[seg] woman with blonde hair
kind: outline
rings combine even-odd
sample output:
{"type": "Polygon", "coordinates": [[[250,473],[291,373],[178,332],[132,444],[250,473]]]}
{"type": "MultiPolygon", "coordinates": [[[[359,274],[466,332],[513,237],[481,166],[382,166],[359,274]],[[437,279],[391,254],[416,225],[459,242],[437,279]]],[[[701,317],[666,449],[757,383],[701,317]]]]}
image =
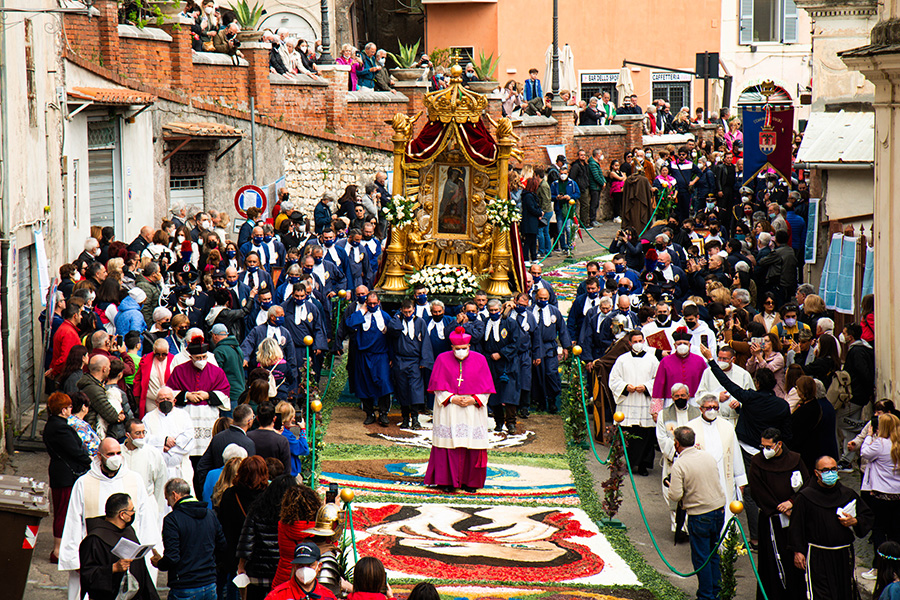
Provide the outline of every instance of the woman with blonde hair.
{"type": "Polygon", "coordinates": [[[816,294],[810,294],[805,297],[802,307],[802,312],[800,316],[800,320],[808,325],[815,334],[818,320],[827,316],[827,309],[823,298],[816,294]]]}
{"type": "Polygon", "coordinates": [[[301,456],[309,454],[309,448],[306,434],[305,423],[301,420],[299,424],[295,422],[296,414],[296,410],[289,402],[281,401],[275,406],[276,414],[281,418],[281,435],[285,437],[289,443],[291,457],[290,466],[290,473],[295,476],[299,475],[302,467],[301,456]],[[290,428],[296,425],[300,428],[300,437],[294,434],[290,428]]]}
{"type": "Polygon", "coordinates": [[[258,365],[270,372],[269,383],[269,397],[281,401],[287,400],[296,393],[296,376],[284,358],[283,350],[276,340],[272,338],[265,338],[259,345],[256,354],[258,365]]]}
{"type": "MultiPolygon", "coordinates": [[[[867,462],[861,486],[861,492],[871,492],[866,501],[875,513],[875,520],[871,540],[876,549],[885,541],[900,542],[900,519],[895,518],[900,510],[900,418],[890,413],[886,413],[877,418],[877,431],[873,429],[863,442],[860,452],[860,457],[867,462]]],[[[865,578],[874,578],[874,572],[870,571],[865,578]]]]}
{"type": "Polygon", "coordinates": [[[672,128],[676,133],[683,134],[689,133],[691,124],[690,112],[688,107],[682,107],[681,109],[675,117],[672,124],[672,128]]]}
{"type": "Polygon", "coordinates": [[[238,470],[244,458],[234,457],[224,464],[219,478],[214,487],[212,496],[209,501],[213,509],[217,509],[221,500],[223,493],[232,486],[238,470]]]}
{"type": "Polygon", "coordinates": [[[123,279],[125,262],[123,258],[112,258],[107,261],[106,266],[108,277],[114,278],[121,286],[123,279]]]}

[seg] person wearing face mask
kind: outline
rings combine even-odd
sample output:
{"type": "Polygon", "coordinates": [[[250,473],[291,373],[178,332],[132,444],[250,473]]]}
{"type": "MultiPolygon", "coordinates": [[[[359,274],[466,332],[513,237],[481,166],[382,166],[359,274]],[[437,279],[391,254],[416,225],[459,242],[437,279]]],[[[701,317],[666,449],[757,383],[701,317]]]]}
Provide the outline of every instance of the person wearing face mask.
{"type": "Polygon", "coordinates": [[[705,367],[705,361],[698,354],[691,352],[691,335],[686,327],[679,327],[672,335],[675,351],[661,360],[654,383],[652,395],[651,414],[656,416],[664,407],[669,405],[669,392],[673,385],[678,383],[687,385],[690,398],[695,395],[705,367]]]}
{"type": "Polygon", "coordinates": [[[251,252],[255,253],[258,259],[258,262],[262,269],[269,273],[271,272],[271,266],[275,261],[277,257],[272,256],[272,249],[265,239],[266,235],[262,225],[258,225],[252,229],[252,234],[249,240],[240,247],[240,252],[246,259],[251,252]]]}
{"type": "Polygon", "coordinates": [[[263,255],[268,254],[268,259],[265,264],[266,269],[271,275],[273,268],[283,268],[286,256],[286,249],[280,240],[275,234],[273,226],[266,223],[263,227],[263,238],[262,242],[264,249],[263,255]]]}
{"type": "Polygon", "coordinates": [[[425,403],[423,373],[431,370],[434,363],[431,344],[425,321],[416,315],[414,302],[407,297],[402,303],[400,312],[387,324],[387,334],[391,356],[391,375],[395,396],[401,407],[402,419],[400,428],[421,429],[417,416],[424,408],[425,403]]]}
{"type": "Polygon", "coordinates": [[[294,357],[300,367],[301,375],[305,366],[306,348],[303,341],[307,335],[312,337],[314,341],[310,348],[310,360],[312,369],[311,378],[311,388],[317,388],[324,354],[328,349],[328,334],[330,327],[330,320],[326,319],[323,313],[323,309],[315,302],[308,285],[298,282],[291,287],[292,295],[281,305],[284,312],[284,324],[293,341],[294,347],[294,357]]]}
{"type": "Polygon", "coordinates": [[[260,267],[260,254],[255,251],[251,251],[245,254],[245,269],[238,276],[238,280],[250,289],[256,287],[260,289],[275,290],[271,276],[265,269],[260,267]]]}
{"type": "Polygon", "coordinates": [[[452,491],[457,488],[473,491],[483,487],[486,478],[488,426],[487,404],[490,396],[495,390],[488,361],[484,355],[471,350],[470,343],[473,339],[460,326],[448,335],[452,351],[441,353],[436,359],[427,389],[435,395],[432,444],[424,484],[452,491]]]}
{"type": "Polygon", "coordinates": [[[135,518],[135,504],[126,493],[114,493],[105,501],[105,515],[91,518],[86,521],[87,535],[79,546],[81,590],[89,597],[99,599],[114,598],[128,572],[136,581],[138,588],[133,598],[137,600],[158,600],[159,596],[153,579],[148,571],[146,561],[142,559],[133,560],[123,559],[113,553],[113,549],[123,538],[135,544],[141,544],[132,525],[135,518]]]}
{"type": "MultiPolygon", "coordinates": [[[[694,430],[696,437],[696,446],[710,454],[716,461],[719,481],[726,498],[726,506],[735,500],[742,500],[744,489],[748,482],[745,465],[734,427],[725,419],[719,419],[719,402],[715,395],[709,394],[700,398],[699,403],[701,416],[690,421],[687,426],[694,430]]],[[[726,513],[726,517],[731,518],[730,508],[726,513]]]]}
{"type": "Polygon", "coordinates": [[[855,565],[853,546],[856,537],[865,537],[872,528],[874,521],[873,511],[856,491],[840,483],[837,463],[832,457],[822,456],[815,464],[815,481],[803,488],[794,498],[789,533],[789,545],[793,552],[793,565],[805,572],[809,598],[832,600],[858,598],[859,593],[854,575],[855,565]]]}
{"type": "Polygon", "coordinates": [[[169,343],[163,338],[155,340],[149,351],[144,354],[139,363],[134,382],[134,392],[138,399],[138,414],[141,418],[157,405],[156,399],[159,389],[165,385],[171,373],[171,366],[175,356],[169,352],[169,343]]]}
{"type": "Polygon", "coordinates": [[[318,279],[322,292],[329,304],[331,299],[335,297],[340,289],[346,289],[347,282],[344,272],[334,264],[324,260],[324,250],[319,246],[310,246],[307,258],[304,258],[302,262],[304,270],[310,266],[308,257],[312,257],[312,270],[311,274],[318,279]]]}
{"type": "Polygon", "coordinates": [[[567,327],[570,339],[575,340],[579,339],[583,322],[591,310],[599,306],[600,300],[600,283],[598,279],[590,276],[585,282],[583,282],[585,290],[582,294],[577,295],[569,311],[566,325],[567,327]]]}
{"type": "Polygon", "coordinates": [[[146,486],[147,494],[156,500],[160,514],[164,514],[167,509],[164,496],[164,487],[169,478],[168,470],[161,451],[155,447],[147,444],[146,427],[140,419],[128,419],[125,424],[125,442],[122,450],[125,464],[133,471],[140,475],[146,486]]]}
{"type": "Polygon", "coordinates": [[[190,360],[173,367],[172,372],[167,384],[175,393],[175,405],[184,408],[191,417],[195,427],[195,442],[190,456],[201,456],[206,449],[212,436],[212,427],[223,411],[231,411],[230,392],[230,385],[224,371],[209,361],[208,347],[201,334],[189,335],[188,344],[186,349],[190,360]]]}
{"type": "Polygon", "coordinates": [[[838,463],[842,471],[848,473],[856,453],[847,448],[847,443],[856,437],[867,423],[862,417],[863,410],[874,398],[874,367],[875,355],[873,349],[869,343],[861,339],[862,329],[860,325],[852,323],[845,326],[838,339],[841,345],[847,348],[843,370],[850,375],[850,399],[846,404],[838,409],[837,414],[840,447],[845,448],[838,463]]]}
{"type": "MultiPolygon", "coordinates": [[[[346,299],[347,305],[338,319],[338,323],[334,340],[334,352],[339,356],[343,354],[344,341],[348,340],[347,365],[347,373],[354,373],[357,357],[356,337],[354,332],[347,324],[348,319],[353,313],[365,311],[366,299],[369,291],[366,286],[358,286],[355,290],[351,290],[346,299]]],[[[348,377],[348,384],[350,393],[355,395],[355,382],[353,377],[348,377]]]]}
{"type": "Polygon", "coordinates": [[[534,371],[538,368],[540,362],[541,346],[540,334],[537,319],[529,308],[530,300],[529,295],[521,291],[515,297],[512,303],[509,317],[519,326],[517,354],[516,362],[520,365],[519,380],[520,394],[518,408],[518,417],[528,419],[531,401],[531,392],[535,383],[534,371]]]}
{"type": "Polygon", "coordinates": [[[691,335],[691,351],[699,354],[699,346],[705,345],[715,352],[717,348],[717,336],[705,321],[700,318],[700,311],[698,305],[688,302],[684,302],[682,310],[682,317],[685,327],[691,335]]]}
{"type": "Polygon", "coordinates": [[[612,311],[601,319],[598,314],[595,320],[599,335],[599,353],[592,350],[592,356],[597,359],[627,332],[640,326],[637,313],[632,310],[630,295],[620,294],[616,298],[616,310],[612,311]]]}
{"type": "MultiPolygon", "coordinates": [[[[488,317],[485,321],[484,333],[482,338],[480,351],[487,359],[496,392],[489,397],[489,406],[495,420],[494,432],[501,432],[505,424],[511,434],[515,435],[515,423],[519,400],[518,380],[520,372],[519,366],[514,363],[518,346],[519,326],[504,314],[501,302],[497,299],[490,299],[487,305],[488,317]]],[[[546,306],[546,291],[542,291],[541,297],[546,306]]],[[[562,328],[561,316],[557,322],[562,328]]]]}
{"type": "Polygon", "coordinates": [[[333,229],[327,229],[320,235],[320,241],[321,245],[324,250],[324,261],[335,266],[344,276],[344,283],[345,289],[349,289],[352,285],[353,280],[347,253],[343,246],[337,244],[336,234],[333,229]]]}
{"type": "Polygon", "coordinates": [[[646,476],[653,467],[655,453],[654,444],[654,424],[650,411],[650,394],[659,364],[654,353],[645,344],[644,337],[640,330],[632,330],[624,337],[628,340],[630,351],[619,356],[610,371],[609,384],[617,410],[625,415],[625,419],[621,424],[633,437],[627,448],[630,464],[639,475],[646,476]]]}
{"type": "Polygon", "coordinates": [[[120,493],[127,494],[133,501],[135,510],[132,526],[143,544],[156,544],[160,542],[159,521],[156,502],[148,496],[145,485],[140,476],[125,466],[120,443],[112,438],[106,438],[101,443],[90,470],[75,481],[69,501],[69,506],[63,531],[59,557],[59,570],[69,572],[68,595],[69,600],[81,600],[83,592],[78,571],[80,567],[79,546],[88,533],[87,522],[91,518],[105,516],[105,503],[113,494],[120,493]]]}
{"type": "Polygon", "coordinates": [[[361,244],[362,238],[362,231],[354,228],[349,231],[348,236],[339,246],[347,253],[348,269],[350,276],[347,280],[349,286],[351,281],[354,287],[362,285],[369,287],[371,281],[375,276],[371,271],[369,255],[365,247],[361,244]]]}
{"type": "Polygon", "coordinates": [[[305,598],[317,598],[321,600],[336,600],[334,594],[319,582],[317,578],[321,567],[320,563],[321,553],[318,546],[312,542],[305,541],[299,543],[295,550],[290,579],[276,587],[266,596],[266,600],[291,600],[305,598]]]}
{"type": "Polygon", "coordinates": [[[457,324],[462,326],[466,334],[472,336],[472,349],[478,352],[481,352],[481,341],[483,338],[486,324],[479,314],[477,305],[474,300],[469,300],[463,306],[461,312],[457,314],[457,324]]]}
{"type": "Polygon", "coordinates": [[[293,285],[301,282],[302,279],[303,269],[299,264],[292,264],[283,272],[279,280],[279,284],[275,292],[274,296],[276,303],[281,304],[289,300],[293,291],[293,285]]]}
{"type": "Polygon", "coordinates": [[[656,304],[655,319],[642,327],[646,343],[655,348],[659,348],[658,358],[662,358],[662,351],[666,351],[666,345],[658,334],[662,332],[668,345],[668,352],[674,351],[675,345],[674,340],[672,336],[675,330],[685,325],[681,319],[673,319],[673,313],[670,304],[659,300],[656,304]]]}
{"type": "MultiPolygon", "coordinates": [[[[676,428],[686,426],[688,422],[700,416],[700,409],[689,403],[690,394],[686,385],[676,383],[670,391],[673,403],[661,411],[656,419],[655,431],[657,442],[662,455],[662,468],[663,496],[666,492],[665,482],[671,470],[676,454],[674,439],[674,432],[676,428]]],[[[677,504],[669,503],[671,531],[676,534],[676,512],[677,504]]],[[[678,534],[675,538],[680,538],[682,534],[678,534]]]]}
{"type": "Polygon", "coordinates": [[[251,365],[255,367],[259,362],[256,356],[256,352],[261,342],[268,337],[275,340],[281,348],[284,358],[290,370],[296,370],[297,364],[295,350],[297,346],[290,332],[285,325],[285,312],[282,306],[272,304],[266,311],[260,310],[260,314],[265,316],[265,320],[260,324],[253,327],[247,334],[240,346],[244,359],[244,367],[251,365]]]}
{"type": "Polygon", "coordinates": [[[384,427],[389,426],[388,413],[390,406],[390,396],[394,391],[391,379],[387,340],[387,324],[391,318],[381,307],[380,296],[375,292],[369,292],[366,298],[365,311],[353,312],[346,321],[346,326],[355,333],[357,351],[354,372],[349,375],[354,381],[356,394],[362,402],[366,417],[363,425],[370,425],[376,422],[375,412],[377,403],[378,416],[377,423],[384,427]]]}
{"type": "Polygon", "coordinates": [[[170,388],[165,386],[160,389],[157,397],[159,401],[157,407],[147,413],[141,420],[146,428],[146,445],[154,447],[161,453],[168,472],[167,479],[174,477],[186,478],[191,482],[193,475],[193,468],[189,457],[194,445],[195,427],[192,418],[184,408],[175,407],[175,392],[170,388]]]}
{"type": "Polygon", "coordinates": [[[161,571],[167,571],[171,598],[207,599],[216,597],[216,578],[217,558],[226,550],[227,542],[220,522],[206,504],[191,496],[191,488],[185,480],[176,478],[166,483],[165,492],[166,501],[172,510],[163,520],[162,528],[164,552],[162,557],[155,552],[150,562],[161,571]]]}
{"type": "Polygon", "coordinates": [[[809,479],[809,473],[799,454],[790,450],[784,445],[781,432],[776,428],[768,428],[762,433],[761,450],[751,461],[748,475],[753,497],[759,509],[758,529],[761,541],[758,553],[758,568],[763,587],[771,600],[788,600],[803,595],[804,585],[801,571],[791,567],[791,554],[788,548],[788,530],[791,520],[794,499],[797,493],[809,479]]]}
{"type": "Polygon", "coordinates": [[[570,214],[568,202],[573,199],[577,202],[583,192],[574,180],[569,178],[568,167],[562,164],[559,171],[559,179],[550,184],[552,198],[556,212],[557,222],[562,227],[562,231],[559,242],[559,249],[566,251],[567,255],[571,256],[572,241],[569,229],[573,223],[572,219],[577,211],[573,209],[570,214]],[[567,221],[567,214],[570,219],[567,221]]]}
{"type": "MultiPolygon", "coordinates": [[[[711,370],[707,369],[703,373],[697,392],[697,396],[701,397],[708,394],[713,394],[718,398],[720,406],[720,417],[726,420],[734,426],[737,422],[740,403],[730,395],[714,376],[711,370]]],[[[728,345],[722,345],[717,352],[717,364],[732,383],[745,390],[756,390],[755,384],[751,375],[746,370],[735,364],[736,351],[728,345]]]]}

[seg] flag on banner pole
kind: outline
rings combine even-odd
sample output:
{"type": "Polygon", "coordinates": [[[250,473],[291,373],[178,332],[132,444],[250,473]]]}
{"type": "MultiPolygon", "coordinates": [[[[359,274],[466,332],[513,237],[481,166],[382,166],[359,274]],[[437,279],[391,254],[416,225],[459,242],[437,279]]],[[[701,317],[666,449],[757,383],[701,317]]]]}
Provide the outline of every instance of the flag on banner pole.
{"type": "Polygon", "coordinates": [[[874,248],[868,246],[866,249],[865,263],[862,286],[861,293],[863,297],[874,292],[874,248]]]}
{"type": "Polygon", "coordinates": [[[857,256],[857,238],[850,236],[843,236],[840,253],[840,264],[837,279],[835,302],[835,311],[843,314],[853,314],[855,305],[856,260],[857,256]]]}
{"type": "Polygon", "coordinates": [[[744,162],[744,183],[754,180],[758,174],[772,169],[786,181],[790,183],[793,134],[793,107],[775,109],[767,105],[757,110],[747,109],[743,110],[744,162]]]}

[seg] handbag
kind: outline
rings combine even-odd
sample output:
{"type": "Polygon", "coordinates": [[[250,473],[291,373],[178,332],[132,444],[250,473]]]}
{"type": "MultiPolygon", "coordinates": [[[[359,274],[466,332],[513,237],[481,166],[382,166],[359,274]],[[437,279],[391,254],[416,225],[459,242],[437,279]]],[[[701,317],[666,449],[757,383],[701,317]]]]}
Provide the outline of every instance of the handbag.
{"type": "Polygon", "coordinates": [[[136,596],[140,590],[140,586],[137,580],[131,572],[128,569],[123,577],[117,594],[115,600],[130,600],[136,596]]]}
{"type": "Polygon", "coordinates": [[[832,381],[826,393],[826,397],[835,409],[843,408],[849,402],[851,395],[850,383],[851,379],[849,373],[843,370],[839,370],[834,373],[832,381]]]}
{"type": "Polygon", "coordinates": [[[209,40],[211,41],[204,41],[202,45],[202,48],[204,52],[215,52],[215,47],[213,41],[209,40]]]}

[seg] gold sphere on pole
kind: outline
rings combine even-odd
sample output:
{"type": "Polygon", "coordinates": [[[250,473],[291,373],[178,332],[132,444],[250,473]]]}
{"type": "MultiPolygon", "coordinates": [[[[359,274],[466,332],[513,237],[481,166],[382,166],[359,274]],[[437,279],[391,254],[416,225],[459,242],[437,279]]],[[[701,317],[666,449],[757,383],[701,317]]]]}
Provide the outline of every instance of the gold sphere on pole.
{"type": "Polygon", "coordinates": [[[579,356],[581,355],[583,350],[581,346],[576,344],[572,348],[572,354],[575,356],[579,356]]]}
{"type": "Polygon", "coordinates": [[[623,422],[625,418],[625,414],[620,411],[616,411],[613,416],[613,420],[617,423],[621,423],[623,422]]]}
{"type": "Polygon", "coordinates": [[[311,346],[314,342],[314,340],[312,336],[308,335],[303,338],[303,343],[307,346],[311,346]]]}
{"type": "Polygon", "coordinates": [[[576,203],[575,199],[571,199],[568,201],[569,205],[575,205],[576,203]]]}
{"type": "Polygon", "coordinates": [[[744,510],[744,506],[742,502],[735,500],[730,503],[729,506],[730,511],[735,515],[741,514],[744,510]]]}
{"type": "Polygon", "coordinates": [[[343,299],[344,298],[346,298],[347,294],[346,290],[341,289],[341,290],[338,291],[338,296],[343,299]]]}
{"type": "Polygon", "coordinates": [[[341,500],[346,503],[352,503],[355,498],[355,494],[353,490],[349,488],[343,488],[340,493],[341,500]]]}
{"type": "Polygon", "coordinates": [[[321,411],[323,407],[322,402],[319,400],[312,400],[310,403],[310,410],[315,413],[317,413],[321,411]]]}

